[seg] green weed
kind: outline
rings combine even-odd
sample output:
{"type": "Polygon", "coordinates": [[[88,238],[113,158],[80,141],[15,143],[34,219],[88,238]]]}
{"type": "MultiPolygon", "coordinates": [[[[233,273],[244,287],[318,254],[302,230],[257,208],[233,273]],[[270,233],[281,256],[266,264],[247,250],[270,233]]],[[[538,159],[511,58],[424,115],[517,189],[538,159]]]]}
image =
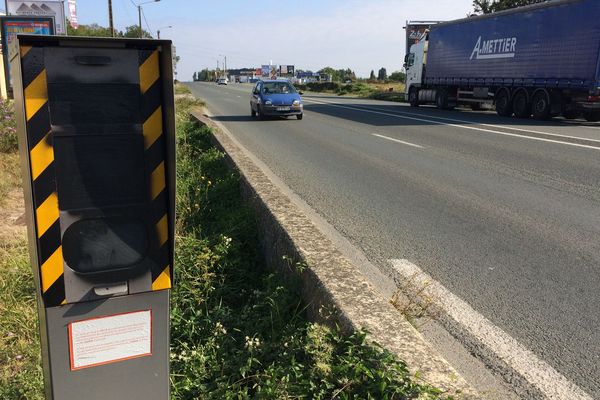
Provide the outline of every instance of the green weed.
{"type": "Polygon", "coordinates": [[[14,152],[8,153],[4,153],[0,152],[0,207],[4,206],[7,194],[21,184],[21,174],[18,154],[14,152]]]}
{"type": "Polygon", "coordinates": [[[174,93],[177,94],[189,94],[191,93],[190,89],[186,86],[178,83],[174,85],[174,93]]]}
{"type": "Polygon", "coordinates": [[[0,399],[42,399],[43,383],[38,335],[35,290],[28,260],[27,247],[23,242],[9,247],[3,244],[0,247],[0,301],[0,399]]]}
{"type": "Polygon", "coordinates": [[[13,102],[8,100],[0,100],[0,153],[8,153],[16,151],[18,143],[17,141],[16,126],[15,118],[14,117],[13,102]]]}

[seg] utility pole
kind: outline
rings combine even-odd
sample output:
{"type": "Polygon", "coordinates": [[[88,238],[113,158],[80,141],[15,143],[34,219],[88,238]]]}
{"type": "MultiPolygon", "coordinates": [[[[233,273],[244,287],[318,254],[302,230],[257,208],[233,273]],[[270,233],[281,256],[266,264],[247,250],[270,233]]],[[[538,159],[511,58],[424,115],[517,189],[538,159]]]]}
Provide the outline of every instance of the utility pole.
{"type": "Polygon", "coordinates": [[[139,31],[139,38],[143,38],[142,19],[142,10],[141,6],[145,4],[159,2],[162,0],[149,0],[151,1],[142,2],[137,4],[133,4],[136,5],[138,9],[138,13],[139,31]]]}
{"type": "Polygon", "coordinates": [[[218,78],[219,74],[218,76],[219,66],[219,61],[217,58],[217,66],[215,72],[215,78],[218,78]]]}
{"type": "Polygon", "coordinates": [[[139,38],[141,38],[143,37],[142,32],[142,27],[141,10],[141,5],[136,6],[138,7],[139,26],[139,38]]]}
{"type": "Polygon", "coordinates": [[[227,78],[227,59],[225,55],[224,58],[224,77],[227,78]]]}
{"type": "Polygon", "coordinates": [[[157,29],[157,39],[160,39],[160,35],[161,29],[169,29],[174,27],[170,25],[168,26],[162,26],[158,28],[157,29]]]}
{"type": "Polygon", "coordinates": [[[109,28],[111,33],[111,37],[115,37],[115,34],[113,21],[112,2],[112,0],[108,0],[109,19],[109,28]]]}

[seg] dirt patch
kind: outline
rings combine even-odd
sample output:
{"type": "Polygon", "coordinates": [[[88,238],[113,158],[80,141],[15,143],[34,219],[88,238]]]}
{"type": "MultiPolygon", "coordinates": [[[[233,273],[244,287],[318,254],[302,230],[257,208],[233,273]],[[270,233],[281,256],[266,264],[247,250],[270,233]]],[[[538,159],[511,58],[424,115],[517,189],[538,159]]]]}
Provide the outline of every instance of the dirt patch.
{"type": "Polygon", "coordinates": [[[0,246],[5,247],[22,242],[26,236],[26,223],[23,192],[21,188],[15,188],[8,193],[0,209],[0,246]]]}

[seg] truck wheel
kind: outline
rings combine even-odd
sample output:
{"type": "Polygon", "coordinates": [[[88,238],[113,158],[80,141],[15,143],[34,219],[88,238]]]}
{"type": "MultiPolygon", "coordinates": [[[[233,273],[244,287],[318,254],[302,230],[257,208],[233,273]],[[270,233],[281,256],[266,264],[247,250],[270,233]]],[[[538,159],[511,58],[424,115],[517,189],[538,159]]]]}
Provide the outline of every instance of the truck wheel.
{"type": "Polygon", "coordinates": [[[413,88],[411,88],[409,92],[409,102],[412,107],[417,107],[419,106],[418,91],[417,89],[413,88]]]}
{"type": "Polygon", "coordinates": [[[583,114],[584,118],[589,122],[596,122],[600,121],[600,111],[585,111],[583,114]]]}
{"type": "Polygon", "coordinates": [[[448,95],[446,91],[442,89],[441,89],[436,92],[436,105],[438,109],[446,110],[449,108],[448,105],[448,95]]]}
{"type": "Polygon", "coordinates": [[[550,102],[546,93],[542,91],[540,91],[534,95],[532,103],[532,109],[533,117],[538,120],[546,120],[550,118],[551,108],[550,102]]]}
{"type": "Polygon", "coordinates": [[[512,104],[510,100],[510,96],[507,90],[501,90],[496,97],[495,101],[496,105],[496,110],[498,115],[506,117],[510,117],[513,113],[512,104]]]}
{"type": "Polygon", "coordinates": [[[520,91],[513,97],[513,108],[515,116],[519,118],[529,118],[531,115],[531,105],[528,101],[526,94],[522,91],[520,91]]]}

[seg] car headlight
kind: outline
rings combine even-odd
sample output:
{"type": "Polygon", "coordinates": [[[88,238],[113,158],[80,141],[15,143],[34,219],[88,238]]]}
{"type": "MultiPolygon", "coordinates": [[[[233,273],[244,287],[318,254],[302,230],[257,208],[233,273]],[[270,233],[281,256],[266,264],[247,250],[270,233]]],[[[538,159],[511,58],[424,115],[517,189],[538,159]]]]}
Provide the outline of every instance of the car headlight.
{"type": "Polygon", "coordinates": [[[270,100],[266,100],[265,103],[265,105],[272,105],[272,101],[270,100]]]}
{"type": "Polygon", "coordinates": [[[293,102],[293,106],[299,106],[300,104],[300,100],[294,100],[293,102]]]}

